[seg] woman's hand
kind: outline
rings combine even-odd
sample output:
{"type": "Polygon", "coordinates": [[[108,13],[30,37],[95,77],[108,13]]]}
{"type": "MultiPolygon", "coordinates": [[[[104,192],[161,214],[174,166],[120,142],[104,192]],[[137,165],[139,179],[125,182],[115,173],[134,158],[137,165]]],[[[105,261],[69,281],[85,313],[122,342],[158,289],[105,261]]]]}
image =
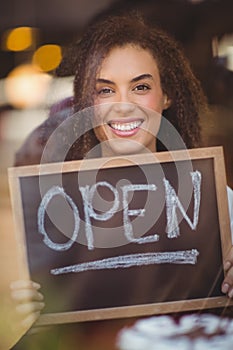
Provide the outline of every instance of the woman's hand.
{"type": "Polygon", "coordinates": [[[11,296],[14,303],[17,316],[19,324],[19,326],[27,330],[34,324],[39,317],[42,309],[44,308],[43,295],[39,292],[40,286],[39,284],[29,280],[18,280],[20,281],[15,281],[11,283],[11,296]]]}
{"type": "Polygon", "coordinates": [[[42,309],[44,308],[43,295],[39,292],[40,284],[27,280],[23,281],[19,280],[11,283],[10,288],[3,296],[1,299],[0,310],[1,308],[0,317],[0,346],[1,350],[10,350],[28,331],[33,333],[36,329],[30,329],[34,324],[38,318],[42,309]]]}
{"type": "Polygon", "coordinates": [[[224,263],[225,278],[222,284],[222,291],[223,293],[228,295],[228,297],[232,298],[233,296],[233,246],[232,246],[230,251],[228,254],[227,258],[224,263]]]}

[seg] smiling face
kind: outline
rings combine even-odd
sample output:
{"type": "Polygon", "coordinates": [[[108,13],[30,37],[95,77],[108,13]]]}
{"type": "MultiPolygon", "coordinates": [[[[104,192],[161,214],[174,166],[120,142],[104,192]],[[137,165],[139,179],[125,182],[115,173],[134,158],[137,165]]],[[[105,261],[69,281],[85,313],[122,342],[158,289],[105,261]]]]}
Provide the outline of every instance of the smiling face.
{"type": "Polygon", "coordinates": [[[148,151],[156,151],[156,136],[160,126],[162,111],[170,106],[170,102],[162,91],[157,63],[149,51],[143,49],[132,45],[113,48],[103,61],[96,81],[95,116],[95,134],[101,143],[102,155],[107,156],[141,153],[148,151]]]}

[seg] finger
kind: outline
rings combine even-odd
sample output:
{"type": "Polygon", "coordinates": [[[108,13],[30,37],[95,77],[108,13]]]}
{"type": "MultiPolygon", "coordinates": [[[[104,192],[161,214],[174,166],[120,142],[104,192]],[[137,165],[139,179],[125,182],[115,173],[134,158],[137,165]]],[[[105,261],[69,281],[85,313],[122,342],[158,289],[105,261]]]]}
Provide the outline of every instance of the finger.
{"type": "Polygon", "coordinates": [[[24,315],[31,313],[36,313],[34,312],[40,311],[44,308],[45,304],[44,302],[28,302],[30,303],[26,303],[20,304],[16,306],[16,310],[19,314],[24,315]]]}
{"type": "Polygon", "coordinates": [[[233,296],[233,267],[231,267],[227,272],[224,280],[222,284],[222,291],[223,293],[228,295],[231,299],[233,296]]]}
{"type": "Polygon", "coordinates": [[[40,311],[36,312],[32,314],[29,314],[21,323],[21,324],[23,328],[28,329],[36,322],[40,315],[40,311]]]}
{"type": "Polygon", "coordinates": [[[229,288],[228,296],[229,298],[233,298],[233,287],[229,288]]]}
{"type": "Polygon", "coordinates": [[[224,280],[223,285],[222,283],[222,288],[221,289],[222,293],[227,294],[228,294],[228,293],[230,289],[230,285],[224,280]]]}
{"type": "Polygon", "coordinates": [[[11,282],[10,287],[12,290],[17,289],[27,289],[31,288],[33,289],[37,289],[37,290],[41,288],[40,284],[30,280],[19,280],[11,282]]]}
{"type": "Polygon", "coordinates": [[[224,264],[224,271],[227,272],[232,266],[231,262],[227,260],[224,264]]]}
{"type": "Polygon", "coordinates": [[[233,266],[233,245],[230,249],[224,262],[224,270],[227,271],[233,266]]]}
{"type": "Polygon", "coordinates": [[[21,289],[19,290],[14,290],[11,292],[11,296],[14,301],[19,302],[26,302],[30,300],[35,301],[42,301],[43,299],[43,295],[39,292],[37,290],[29,289],[21,289]]]}

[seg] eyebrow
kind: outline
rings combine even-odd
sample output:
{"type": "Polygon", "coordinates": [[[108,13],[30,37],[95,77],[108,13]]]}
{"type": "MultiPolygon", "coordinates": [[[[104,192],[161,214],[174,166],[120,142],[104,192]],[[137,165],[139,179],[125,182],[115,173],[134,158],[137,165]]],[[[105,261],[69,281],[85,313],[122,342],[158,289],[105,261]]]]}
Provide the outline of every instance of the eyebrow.
{"type": "Polygon", "coordinates": [[[150,74],[143,74],[141,75],[140,75],[132,79],[131,82],[135,82],[145,79],[153,79],[153,76],[150,74]]]}
{"type": "MultiPolygon", "coordinates": [[[[138,76],[133,78],[130,82],[132,83],[137,82],[144,79],[153,79],[153,76],[150,74],[142,74],[138,76]]],[[[107,79],[99,78],[96,81],[96,83],[101,83],[114,85],[116,84],[112,81],[107,79]]]]}
{"type": "Polygon", "coordinates": [[[114,85],[114,82],[110,80],[101,78],[98,78],[96,81],[96,83],[101,83],[114,85]]]}

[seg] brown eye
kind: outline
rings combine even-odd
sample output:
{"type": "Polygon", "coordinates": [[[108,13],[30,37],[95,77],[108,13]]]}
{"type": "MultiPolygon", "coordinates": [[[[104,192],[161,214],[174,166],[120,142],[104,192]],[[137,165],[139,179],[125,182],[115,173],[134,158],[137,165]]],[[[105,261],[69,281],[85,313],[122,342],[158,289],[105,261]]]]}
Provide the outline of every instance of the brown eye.
{"type": "Polygon", "coordinates": [[[140,84],[138,85],[132,90],[137,91],[146,91],[151,89],[150,86],[149,86],[145,84],[140,84]]]}
{"type": "Polygon", "coordinates": [[[98,94],[101,95],[105,95],[112,94],[114,91],[110,88],[102,88],[98,90],[98,94]]]}

